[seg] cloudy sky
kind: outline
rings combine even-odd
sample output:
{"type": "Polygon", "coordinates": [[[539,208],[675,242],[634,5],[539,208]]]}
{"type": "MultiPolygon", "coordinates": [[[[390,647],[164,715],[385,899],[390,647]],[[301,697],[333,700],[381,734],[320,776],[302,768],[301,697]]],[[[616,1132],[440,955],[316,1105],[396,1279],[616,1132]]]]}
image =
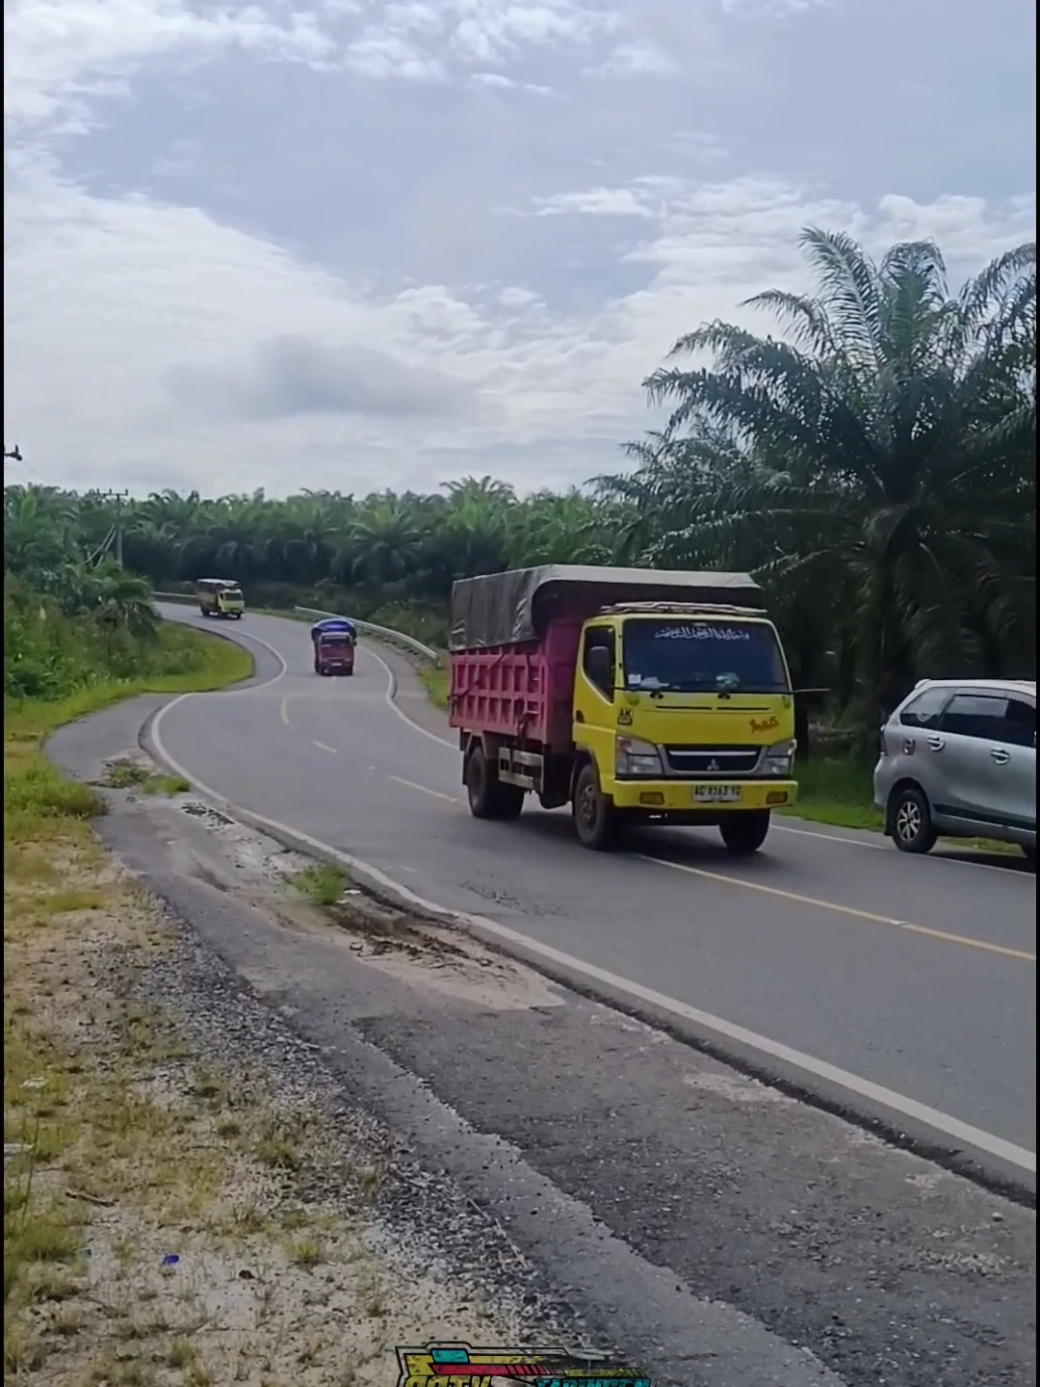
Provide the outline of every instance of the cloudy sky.
{"type": "Polygon", "coordinates": [[[1035,9],[1027,0],[442,0],[5,0],[5,447],[18,443],[26,463],[5,466],[6,479],[148,490],[197,487],[205,492],[433,488],[451,476],[496,474],[524,489],[572,484],[619,463],[618,444],[654,423],[639,386],[678,335],[709,316],[746,317],[740,301],[767,286],[802,284],[796,234],[807,223],[848,229],[872,247],[920,235],[940,240],[955,278],[1035,231],[1035,9]]]}

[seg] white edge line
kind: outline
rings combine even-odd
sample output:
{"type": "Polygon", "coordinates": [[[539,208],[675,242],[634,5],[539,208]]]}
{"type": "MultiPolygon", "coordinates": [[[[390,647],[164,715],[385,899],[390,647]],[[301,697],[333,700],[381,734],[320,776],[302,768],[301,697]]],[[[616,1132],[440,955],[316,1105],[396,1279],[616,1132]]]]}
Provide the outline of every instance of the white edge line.
{"type": "MultiPolygon", "coordinates": [[[[1036,1175],[1036,1153],[842,1069],[587,962],[483,916],[449,910],[414,893],[374,866],[281,822],[250,811],[241,811],[255,822],[298,841],[364,875],[422,911],[484,931],[507,943],[518,945],[548,961],[760,1053],[884,1107],[906,1119],[917,1121],[954,1140],[1036,1175]]],[[[161,724],[167,712],[192,694],[184,694],[159,709],[151,724],[150,735],[161,758],[178,774],[213,801],[237,812],[240,808],[194,776],[171,756],[161,739],[161,724]]],[[[278,675],[262,688],[276,682],[278,675]]]]}
{"type": "Polygon", "coordinates": [[[384,694],[384,702],[397,716],[413,729],[433,741],[453,751],[459,750],[456,743],[448,740],[425,728],[408,716],[395,701],[394,696],[397,685],[396,677],[388,664],[375,651],[366,646],[363,650],[382,667],[387,679],[387,687],[384,694]]]}
{"type": "MultiPolygon", "coordinates": [[[[219,693],[223,696],[234,695],[240,696],[271,688],[288,674],[288,662],[277,649],[261,638],[248,631],[236,629],[236,637],[248,640],[263,648],[275,658],[280,666],[279,672],[270,679],[247,687],[203,691],[182,694],[164,706],[164,710],[188,698],[205,696],[210,693],[219,693]]],[[[182,621],[179,623],[198,630],[208,630],[199,622],[182,621]]],[[[217,639],[222,639],[237,644],[236,638],[230,635],[221,636],[214,633],[217,639]]],[[[177,617],[164,617],[164,619],[178,621],[177,617]]]]}
{"type": "MultiPolygon", "coordinates": [[[[771,831],[778,831],[866,849],[892,852],[892,846],[885,840],[874,842],[860,838],[852,839],[841,835],[792,826],[774,821],[771,831]]],[[[970,857],[955,857],[939,853],[918,859],[923,863],[942,864],[1001,873],[1006,879],[1010,877],[1031,881],[1036,881],[1032,874],[1021,870],[1011,871],[1006,867],[990,862],[975,861],[970,857]]],[[[876,831],[861,830],[868,834],[876,831]]],[[[878,831],[875,836],[882,837],[878,831]]]]}
{"type": "Polygon", "coordinates": [[[388,779],[398,784],[423,793],[429,796],[460,806],[464,802],[457,798],[429,788],[420,784],[394,775],[388,775],[388,779]]]}

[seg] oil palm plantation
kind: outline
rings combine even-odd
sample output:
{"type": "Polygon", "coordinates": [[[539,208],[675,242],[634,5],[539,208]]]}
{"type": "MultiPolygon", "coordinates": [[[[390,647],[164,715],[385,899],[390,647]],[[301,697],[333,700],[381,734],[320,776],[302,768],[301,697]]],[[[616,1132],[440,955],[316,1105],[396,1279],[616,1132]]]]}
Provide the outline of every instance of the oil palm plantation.
{"type": "Polygon", "coordinates": [[[654,515],[657,529],[646,551],[659,561],[677,564],[713,557],[756,570],[791,610],[827,615],[824,643],[851,648],[864,716],[871,720],[918,676],[942,672],[1016,673],[1035,668],[1036,246],[1020,246],[953,295],[938,248],[919,242],[895,245],[877,264],[846,236],[807,230],[802,241],[818,287],[811,297],[770,290],[750,302],[775,314],[785,335],[763,337],[727,323],[711,323],[678,340],[668,363],[645,382],[652,402],[672,405],[668,427],[646,450],[625,494],[654,515]]]}

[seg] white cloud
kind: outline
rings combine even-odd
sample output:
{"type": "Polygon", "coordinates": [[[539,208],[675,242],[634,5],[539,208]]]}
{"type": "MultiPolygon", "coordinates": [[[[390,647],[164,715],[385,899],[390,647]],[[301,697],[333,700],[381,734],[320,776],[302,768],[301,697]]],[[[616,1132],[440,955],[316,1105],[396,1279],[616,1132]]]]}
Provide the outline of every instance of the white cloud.
{"type": "Polygon", "coordinates": [[[523,309],[531,307],[541,302],[538,296],[529,290],[516,286],[510,286],[501,291],[498,297],[498,302],[504,307],[508,308],[523,309]]]}
{"type": "Polygon", "coordinates": [[[639,193],[631,188],[598,188],[583,192],[575,192],[560,194],[536,200],[539,216],[554,216],[572,214],[597,216],[650,218],[653,214],[650,208],[641,198],[639,193]]]}
{"type": "MultiPolygon", "coordinates": [[[[274,494],[302,486],[434,485],[442,458],[459,471],[494,471],[525,487],[575,482],[616,463],[615,446],[649,424],[639,384],[680,334],[707,317],[754,319],[738,303],[770,283],[799,288],[805,282],[795,238],[807,221],[847,227],[873,245],[897,234],[938,234],[962,268],[970,269],[1031,229],[1031,202],[995,211],[975,199],[942,199],[927,205],[889,196],[871,213],[850,202],[815,197],[775,179],[688,184],[672,196],[632,258],[647,269],[644,287],[581,314],[554,312],[551,302],[532,316],[533,291],[506,285],[482,305],[445,286],[425,285],[378,297],[261,240],[219,224],[200,212],[133,198],[95,198],[39,174],[18,178],[8,197],[6,426],[37,470],[60,483],[128,485],[138,490],[171,484],[226,489],[266,486],[274,494]],[[328,344],[333,356],[293,356],[291,376],[312,402],[307,408],[246,405],[278,387],[270,342],[288,337],[328,344]],[[220,417],[198,408],[200,382],[239,401],[220,417]],[[170,372],[180,372],[180,398],[170,401],[170,372]],[[394,399],[411,390],[413,404],[394,407],[394,399]]],[[[633,189],[598,189],[598,206],[625,205],[633,189]]]]}
{"type": "Polygon", "coordinates": [[[281,19],[251,4],[231,5],[203,14],[182,0],[13,0],[4,7],[5,114],[9,135],[45,123],[68,130],[84,129],[99,97],[125,95],[128,79],[144,63],[159,57],[207,56],[236,49],[255,56],[316,64],[328,63],[333,51],[331,40],[322,33],[313,14],[290,8],[281,19]]]}
{"type": "Polygon", "coordinates": [[[493,89],[525,91],[544,96],[550,96],[554,95],[553,89],[547,85],[516,81],[503,74],[495,72],[475,72],[470,75],[470,81],[493,89]]]}
{"type": "MultiPolygon", "coordinates": [[[[5,427],[37,471],[64,484],[283,491],[302,486],[431,486],[451,473],[495,471],[523,487],[576,482],[617,463],[616,445],[650,424],[639,383],[685,330],[717,315],[765,325],[738,305],[763,287],[805,285],[796,236],[807,222],[848,229],[874,250],[897,238],[935,236],[958,276],[1034,232],[1033,173],[997,136],[1020,128],[1020,118],[988,126],[980,156],[952,166],[973,129],[944,134],[928,122],[917,146],[920,178],[890,174],[904,144],[844,126],[836,171],[806,183],[828,138],[814,85],[802,138],[791,137],[800,81],[823,82],[840,53],[821,49],[782,86],[813,30],[810,0],[353,0],[13,0],[5,6],[6,88],[5,427]],[[214,117],[185,110],[188,87],[220,112],[214,117]],[[1008,161],[998,180],[985,183],[998,153],[1008,161]],[[180,205],[158,199],[155,186],[176,190],[180,205]],[[556,94],[566,107],[518,97],[556,94]],[[318,117],[300,116],[315,91],[318,117]],[[261,71],[263,103],[249,87],[261,71]]],[[[969,99],[938,59],[928,81],[969,99]]],[[[842,6],[827,17],[845,43],[842,6]]],[[[990,117],[994,92],[973,109],[990,117]]]]}
{"type": "Polygon", "coordinates": [[[654,43],[646,40],[620,42],[616,45],[606,60],[589,70],[591,75],[601,77],[630,76],[676,76],[682,72],[681,64],[654,43]]]}

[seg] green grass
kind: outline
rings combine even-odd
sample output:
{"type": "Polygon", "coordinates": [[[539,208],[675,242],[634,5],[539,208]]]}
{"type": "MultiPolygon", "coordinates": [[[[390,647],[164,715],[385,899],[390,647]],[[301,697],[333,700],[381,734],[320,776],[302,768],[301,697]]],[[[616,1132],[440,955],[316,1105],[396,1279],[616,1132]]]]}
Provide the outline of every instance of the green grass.
{"type": "Polygon", "coordinates": [[[61,726],[104,709],[130,697],[148,693],[213,692],[251,677],[254,667],[251,655],[242,647],[230,641],[172,623],[162,625],[159,635],[159,668],[128,679],[100,679],[61,698],[50,701],[5,699],[5,740],[33,741],[42,739],[61,726]]]}
{"type": "MultiPolygon", "coordinates": [[[[795,774],[799,788],[798,799],[794,807],[777,812],[826,825],[880,832],[884,830],[884,815],[873,806],[873,767],[865,763],[833,758],[797,762],[795,774]]],[[[981,838],[945,840],[991,853],[1018,854],[1019,850],[1015,845],[981,838]]]]}
{"type": "MultiPolygon", "coordinates": [[[[5,700],[4,813],[5,846],[55,834],[75,821],[88,820],[104,812],[104,802],[93,787],[64,779],[42,753],[42,744],[57,728],[139,694],[216,691],[249,677],[253,669],[252,658],[244,649],[227,641],[188,628],[162,628],[160,635],[165,655],[182,656],[185,668],[172,672],[147,673],[136,679],[99,680],[58,700],[5,700]]],[[[176,794],[189,787],[178,777],[156,776],[148,784],[148,792],[176,794]]]]}
{"type": "Polygon", "coordinates": [[[803,760],[796,763],[795,777],[799,786],[796,806],[781,812],[819,823],[855,829],[883,830],[883,814],[874,808],[872,800],[872,768],[863,763],[833,758],[803,760]]]}
{"type": "Polygon", "coordinates": [[[419,672],[419,676],[426,690],[431,702],[437,707],[446,711],[449,705],[449,671],[446,666],[439,665],[424,665],[419,672]]]}
{"type": "Polygon", "coordinates": [[[123,759],[110,764],[106,777],[102,783],[106,788],[127,789],[138,789],[141,793],[153,796],[162,794],[172,796],[191,791],[191,782],[182,776],[157,773],[149,767],[128,759],[123,759]]]}
{"type": "MultiPolygon", "coordinates": [[[[112,1116],[101,1104],[110,1100],[95,1085],[73,1125],[64,1116],[69,1096],[54,1075],[83,1070],[80,1062],[61,1055],[30,1028],[32,983],[18,945],[42,924],[83,911],[112,909],[112,892],[76,878],[99,852],[87,822],[105,808],[96,788],[64,779],[42,753],[46,737],[64,724],[140,693],[217,690],[251,675],[252,659],[238,647],[203,633],[164,627],[149,655],[161,667],[136,679],[105,679],[103,670],[89,670],[90,683],[63,698],[5,700],[4,815],[5,903],[5,1021],[4,1032],[5,1141],[18,1141],[31,1149],[4,1172],[5,1375],[31,1371],[37,1340],[31,1306],[42,1290],[80,1265],[83,1242],[83,1206],[57,1197],[34,1179],[38,1167],[51,1167],[71,1139],[80,1139],[87,1126],[104,1134],[112,1116]],[[40,1082],[37,1075],[48,1076],[39,1098],[27,1098],[40,1082]]],[[[179,778],[160,775],[126,761],[112,767],[112,782],[156,793],[176,793],[185,787],[179,778]]],[[[58,1299],[57,1292],[47,1289],[46,1299],[58,1299]]]]}
{"type": "Polygon", "coordinates": [[[293,880],[296,887],[318,905],[330,906],[335,904],[340,900],[349,881],[349,876],[344,870],[330,863],[315,863],[296,875],[293,880]]]}

